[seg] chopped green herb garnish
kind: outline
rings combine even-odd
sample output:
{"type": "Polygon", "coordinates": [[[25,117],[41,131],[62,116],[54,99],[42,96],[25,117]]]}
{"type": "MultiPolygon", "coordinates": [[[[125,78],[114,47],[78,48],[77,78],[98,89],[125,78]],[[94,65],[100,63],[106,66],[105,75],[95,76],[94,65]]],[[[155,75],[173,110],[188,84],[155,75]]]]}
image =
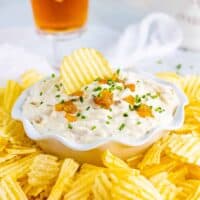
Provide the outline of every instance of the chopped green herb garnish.
{"type": "Polygon", "coordinates": [[[40,92],[40,96],[44,95],[43,94],[43,92],[40,92]]]}
{"type": "Polygon", "coordinates": [[[101,79],[99,77],[95,79],[95,81],[99,81],[101,79]]]}
{"type": "Polygon", "coordinates": [[[158,64],[162,64],[162,60],[157,60],[156,63],[158,64]]]}
{"type": "Polygon", "coordinates": [[[124,129],[125,128],[125,124],[123,122],[119,127],[119,129],[120,131],[124,129]]]}
{"type": "Polygon", "coordinates": [[[83,101],[84,101],[82,96],[79,98],[81,103],[83,103],[83,101]]]}
{"type": "Polygon", "coordinates": [[[135,102],[136,104],[140,104],[141,103],[141,99],[137,94],[135,97],[135,102]]]}
{"type": "Polygon", "coordinates": [[[123,115],[124,117],[128,117],[128,113],[124,113],[123,115]]]}
{"type": "Polygon", "coordinates": [[[110,124],[110,122],[108,121],[106,121],[106,124],[110,124]]]}
{"type": "Polygon", "coordinates": [[[89,106],[86,108],[87,112],[90,108],[90,106],[89,106]]]}
{"type": "Polygon", "coordinates": [[[100,91],[102,88],[99,86],[95,88],[94,87],[93,91],[100,91]]]}
{"type": "Polygon", "coordinates": [[[141,123],[142,122],[138,121],[137,120],[136,125],[140,125],[141,123]]]}
{"type": "Polygon", "coordinates": [[[62,82],[61,84],[60,82],[60,86],[63,86],[62,82]]]}
{"type": "Polygon", "coordinates": [[[40,104],[41,106],[43,103],[43,101],[41,101],[40,104]]]}
{"type": "Polygon", "coordinates": [[[107,117],[108,119],[112,119],[112,116],[108,115],[107,117]]]}
{"type": "Polygon", "coordinates": [[[74,102],[78,100],[76,99],[71,99],[70,101],[74,102]]]}
{"type": "Polygon", "coordinates": [[[52,75],[51,73],[51,77],[54,78],[55,76],[54,72],[52,75]]]}
{"type": "Polygon", "coordinates": [[[112,112],[112,108],[110,108],[109,111],[112,112]]]}
{"type": "Polygon", "coordinates": [[[116,73],[119,75],[120,73],[120,69],[117,69],[116,73]]]}
{"type": "Polygon", "coordinates": [[[107,84],[110,85],[112,85],[114,83],[113,80],[109,80],[111,79],[107,80],[107,84]]]}
{"type": "Polygon", "coordinates": [[[86,116],[82,115],[81,118],[82,119],[86,119],[86,116]]]}
{"type": "Polygon", "coordinates": [[[121,91],[123,88],[120,86],[116,86],[116,89],[121,91]]]}
{"type": "Polygon", "coordinates": [[[159,113],[161,113],[165,111],[163,108],[159,107],[155,108],[155,111],[159,113]]]}
{"type": "Polygon", "coordinates": [[[78,117],[82,116],[81,115],[81,113],[79,112],[75,115],[78,117]]]}
{"type": "Polygon", "coordinates": [[[73,128],[71,124],[68,124],[68,128],[71,129],[73,128]]]}
{"type": "Polygon", "coordinates": [[[95,130],[96,128],[96,126],[92,126],[91,129],[91,130],[95,130]]]}
{"type": "Polygon", "coordinates": [[[180,70],[182,66],[183,65],[179,64],[177,66],[176,64],[176,69],[179,70],[180,70]]]}
{"type": "Polygon", "coordinates": [[[62,104],[66,101],[63,100],[61,100],[60,103],[62,104]]]}
{"type": "Polygon", "coordinates": [[[87,86],[83,89],[86,90],[88,89],[88,86],[87,86]]]}
{"type": "Polygon", "coordinates": [[[129,104],[129,109],[130,111],[134,111],[135,110],[134,106],[133,106],[129,104]]]}
{"type": "Polygon", "coordinates": [[[56,98],[59,98],[60,96],[60,94],[56,95],[56,98]]]}
{"type": "Polygon", "coordinates": [[[151,95],[152,100],[153,99],[158,98],[158,95],[151,95]]]}

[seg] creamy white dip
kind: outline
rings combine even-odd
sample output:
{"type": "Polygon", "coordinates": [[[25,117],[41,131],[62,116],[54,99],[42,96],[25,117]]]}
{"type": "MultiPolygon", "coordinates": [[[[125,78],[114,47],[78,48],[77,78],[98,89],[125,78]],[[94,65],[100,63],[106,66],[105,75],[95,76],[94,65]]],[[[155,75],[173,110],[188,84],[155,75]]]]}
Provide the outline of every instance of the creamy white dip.
{"type": "Polygon", "coordinates": [[[119,77],[124,80],[126,84],[134,84],[136,89],[132,92],[130,88],[124,88],[124,83],[116,82],[109,82],[105,84],[100,84],[98,80],[82,88],[83,93],[82,97],[66,95],[59,77],[51,77],[35,84],[31,89],[29,94],[23,105],[23,114],[41,134],[53,134],[60,135],[70,140],[73,140],[79,143],[90,143],[102,138],[115,136],[125,138],[130,142],[144,137],[153,129],[159,126],[166,125],[173,119],[173,115],[179,103],[177,96],[173,88],[158,83],[154,81],[145,79],[134,73],[130,73],[126,74],[120,74],[119,77]],[[72,115],[76,116],[77,120],[73,122],[69,122],[66,118],[66,113],[63,111],[56,111],[55,105],[71,100],[72,100],[78,111],[72,115]],[[100,95],[98,94],[105,89],[112,91],[114,103],[107,109],[101,107],[94,102],[94,97],[100,95]],[[153,116],[141,117],[138,113],[137,108],[142,104],[148,105],[151,110],[153,116]],[[134,106],[125,101],[124,98],[131,95],[136,99],[136,101],[134,106]]]}

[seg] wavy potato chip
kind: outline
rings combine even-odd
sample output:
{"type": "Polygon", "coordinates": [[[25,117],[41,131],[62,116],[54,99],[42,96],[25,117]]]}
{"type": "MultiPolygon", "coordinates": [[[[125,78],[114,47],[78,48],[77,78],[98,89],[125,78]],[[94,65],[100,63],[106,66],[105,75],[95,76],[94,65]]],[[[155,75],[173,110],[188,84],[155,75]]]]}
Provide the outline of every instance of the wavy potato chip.
{"type": "Polygon", "coordinates": [[[20,95],[22,91],[22,88],[17,82],[10,80],[8,82],[7,80],[7,84],[4,92],[4,97],[3,108],[9,113],[10,113],[14,103],[15,103],[15,101],[19,95],[20,95]]]}
{"type": "Polygon", "coordinates": [[[75,50],[71,55],[64,57],[63,62],[60,69],[61,79],[64,85],[67,94],[71,94],[75,92],[80,90],[83,86],[88,84],[95,80],[95,79],[100,78],[104,79],[105,78],[111,78],[113,73],[111,67],[107,61],[101,54],[101,53],[94,49],[88,48],[83,48],[81,49],[75,50]]]}
{"type": "Polygon", "coordinates": [[[29,87],[35,83],[39,81],[43,78],[43,75],[42,75],[37,71],[33,69],[31,69],[27,71],[23,74],[21,76],[22,87],[24,88],[28,88],[29,87]]]}
{"type": "Polygon", "coordinates": [[[112,184],[111,180],[110,180],[108,175],[104,172],[102,172],[98,174],[95,179],[94,184],[92,188],[92,192],[95,200],[111,200],[111,190],[112,184]]]}
{"type": "Polygon", "coordinates": [[[176,134],[171,134],[168,139],[168,143],[167,148],[165,151],[169,156],[173,157],[178,160],[180,160],[183,162],[191,163],[193,164],[200,165],[200,150],[199,152],[200,144],[200,137],[197,136],[193,134],[184,134],[180,135],[176,134]]]}
{"type": "Polygon", "coordinates": [[[48,198],[48,200],[57,200],[61,199],[61,198],[63,194],[64,189],[76,172],[79,166],[79,164],[73,160],[71,159],[65,159],[61,167],[59,175],[55,184],[52,189],[48,198]]]}
{"type": "Polygon", "coordinates": [[[171,200],[175,199],[175,198],[179,193],[181,190],[181,188],[179,188],[173,183],[168,179],[168,174],[167,172],[164,172],[157,174],[150,178],[150,180],[158,190],[162,196],[164,200],[171,200]]]}
{"type": "Polygon", "coordinates": [[[78,176],[78,177],[73,183],[70,191],[64,196],[64,200],[75,200],[79,199],[83,200],[87,200],[91,193],[93,184],[94,184],[95,179],[98,173],[96,170],[92,170],[92,171],[85,174],[81,176],[78,176]]]}
{"type": "Polygon", "coordinates": [[[14,179],[9,176],[7,176],[3,178],[0,183],[0,199],[5,200],[28,200],[28,199],[20,186],[14,179]]]}
{"type": "Polygon", "coordinates": [[[148,150],[145,154],[143,159],[142,160],[138,165],[138,166],[140,169],[144,169],[146,166],[150,166],[154,164],[159,164],[160,162],[161,154],[163,150],[164,146],[161,145],[159,141],[158,143],[153,144],[148,150]]]}

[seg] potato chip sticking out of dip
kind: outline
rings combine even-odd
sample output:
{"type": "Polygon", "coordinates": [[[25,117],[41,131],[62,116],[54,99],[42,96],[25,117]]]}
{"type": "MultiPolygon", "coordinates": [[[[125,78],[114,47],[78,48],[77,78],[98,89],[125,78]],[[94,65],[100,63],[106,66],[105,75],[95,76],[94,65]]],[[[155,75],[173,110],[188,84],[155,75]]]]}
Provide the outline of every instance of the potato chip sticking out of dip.
{"type": "Polygon", "coordinates": [[[71,94],[76,92],[80,90],[83,86],[88,84],[98,78],[104,79],[112,77],[113,73],[111,67],[107,61],[101,54],[101,53],[94,49],[90,48],[80,48],[82,49],[75,50],[71,55],[64,57],[63,62],[60,69],[61,77],[65,90],[67,94],[71,94]]]}

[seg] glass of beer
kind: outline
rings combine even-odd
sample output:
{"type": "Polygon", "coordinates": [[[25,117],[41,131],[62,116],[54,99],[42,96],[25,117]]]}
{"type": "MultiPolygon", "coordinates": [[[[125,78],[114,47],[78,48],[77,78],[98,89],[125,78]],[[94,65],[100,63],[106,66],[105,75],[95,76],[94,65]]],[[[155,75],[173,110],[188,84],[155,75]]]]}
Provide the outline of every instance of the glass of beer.
{"type": "Polygon", "coordinates": [[[58,51],[58,43],[62,42],[66,39],[72,38],[72,36],[79,36],[83,32],[87,20],[88,10],[88,0],[31,0],[32,8],[34,19],[38,32],[43,35],[47,35],[52,40],[53,46],[53,50],[55,59],[55,63],[57,63],[59,58],[58,51]]]}

